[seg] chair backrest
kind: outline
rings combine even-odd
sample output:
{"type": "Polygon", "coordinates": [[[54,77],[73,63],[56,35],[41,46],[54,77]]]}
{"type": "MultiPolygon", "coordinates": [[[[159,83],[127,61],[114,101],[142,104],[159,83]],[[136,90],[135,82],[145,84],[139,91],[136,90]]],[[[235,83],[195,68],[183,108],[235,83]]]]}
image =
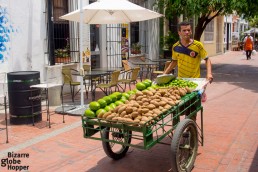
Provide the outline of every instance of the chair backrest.
{"type": "Polygon", "coordinates": [[[6,88],[7,84],[6,76],[6,72],[1,72],[0,75],[0,97],[2,97],[6,96],[6,92],[7,92],[6,88]]]}
{"type": "Polygon", "coordinates": [[[132,72],[131,77],[131,81],[136,81],[138,77],[140,71],[140,67],[137,67],[133,69],[132,72]]]}
{"type": "Polygon", "coordinates": [[[56,65],[52,66],[48,66],[47,68],[46,77],[47,84],[56,84],[61,85],[63,84],[62,69],[62,65],[56,65]]]}
{"type": "Polygon", "coordinates": [[[125,71],[131,70],[131,68],[128,62],[128,60],[122,60],[122,63],[124,67],[125,71]]]}
{"type": "Polygon", "coordinates": [[[120,76],[120,71],[114,71],[113,73],[112,71],[110,83],[112,85],[117,85],[118,84],[119,74],[120,76]]]}
{"type": "Polygon", "coordinates": [[[73,82],[71,71],[71,69],[69,68],[63,68],[62,70],[63,80],[64,84],[71,84],[69,83],[73,82]]]}
{"type": "Polygon", "coordinates": [[[85,71],[90,71],[91,69],[91,65],[83,65],[84,72],[85,71]]]}

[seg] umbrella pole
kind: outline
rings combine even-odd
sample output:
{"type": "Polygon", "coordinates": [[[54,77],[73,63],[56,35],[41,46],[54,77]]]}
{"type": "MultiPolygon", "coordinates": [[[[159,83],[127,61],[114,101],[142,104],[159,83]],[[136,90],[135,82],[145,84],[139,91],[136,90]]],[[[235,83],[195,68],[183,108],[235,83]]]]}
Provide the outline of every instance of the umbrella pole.
{"type": "MultiPolygon", "coordinates": [[[[79,40],[80,46],[80,73],[82,74],[85,72],[81,70],[83,70],[82,58],[83,52],[82,42],[82,38],[83,34],[82,35],[83,26],[82,28],[83,24],[83,7],[82,0],[80,0],[80,22],[79,26],[80,42],[79,40]]],[[[83,87],[83,77],[79,77],[82,79],[80,79],[81,95],[81,106],[85,105],[84,104],[84,100],[83,87]]]]}

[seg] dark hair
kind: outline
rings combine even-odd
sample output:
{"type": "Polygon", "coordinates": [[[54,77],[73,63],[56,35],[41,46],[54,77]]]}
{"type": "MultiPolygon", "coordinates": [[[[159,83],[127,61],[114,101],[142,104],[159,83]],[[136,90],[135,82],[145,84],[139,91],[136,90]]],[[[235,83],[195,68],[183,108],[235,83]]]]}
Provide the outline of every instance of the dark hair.
{"type": "Polygon", "coordinates": [[[178,23],[178,31],[181,31],[181,26],[187,26],[191,24],[187,21],[183,21],[183,22],[178,23]]]}

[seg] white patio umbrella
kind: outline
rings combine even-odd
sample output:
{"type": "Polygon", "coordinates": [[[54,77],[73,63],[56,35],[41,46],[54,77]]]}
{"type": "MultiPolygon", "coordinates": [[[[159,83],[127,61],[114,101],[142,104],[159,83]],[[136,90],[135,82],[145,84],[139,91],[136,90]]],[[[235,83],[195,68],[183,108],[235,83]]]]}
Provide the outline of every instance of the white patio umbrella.
{"type": "MultiPolygon", "coordinates": [[[[163,16],[162,15],[158,13],[140,6],[130,2],[127,0],[97,0],[99,1],[95,2],[83,7],[83,23],[92,24],[112,24],[125,23],[141,21],[148,20],[156,18],[163,16]]],[[[72,21],[80,22],[80,10],[77,10],[60,17],[62,19],[64,19],[72,21]]]]}
{"type": "MultiPolygon", "coordinates": [[[[98,1],[82,7],[82,0],[80,0],[80,9],[72,12],[60,17],[60,19],[63,19],[71,21],[80,22],[80,38],[82,38],[82,23],[89,24],[113,24],[126,23],[135,22],[153,19],[158,18],[163,16],[163,15],[151,10],[145,8],[130,2],[127,0],[98,0],[98,1]]],[[[82,68],[82,39],[80,39],[80,68],[82,68]]],[[[83,82],[81,79],[81,106],[83,106],[84,102],[82,90],[83,88],[83,82]]]]}

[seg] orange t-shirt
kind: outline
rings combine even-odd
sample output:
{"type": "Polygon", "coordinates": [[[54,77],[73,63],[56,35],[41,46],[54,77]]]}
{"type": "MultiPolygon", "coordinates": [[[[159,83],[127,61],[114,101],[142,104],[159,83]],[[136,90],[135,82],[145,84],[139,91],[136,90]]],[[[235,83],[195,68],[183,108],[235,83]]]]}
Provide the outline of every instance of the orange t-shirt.
{"type": "Polygon", "coordinates": [[[252,44],[252,39],[249,37],[246,38],[245,46],[245,50],[252,50],[253,42],[252,44]]]}

